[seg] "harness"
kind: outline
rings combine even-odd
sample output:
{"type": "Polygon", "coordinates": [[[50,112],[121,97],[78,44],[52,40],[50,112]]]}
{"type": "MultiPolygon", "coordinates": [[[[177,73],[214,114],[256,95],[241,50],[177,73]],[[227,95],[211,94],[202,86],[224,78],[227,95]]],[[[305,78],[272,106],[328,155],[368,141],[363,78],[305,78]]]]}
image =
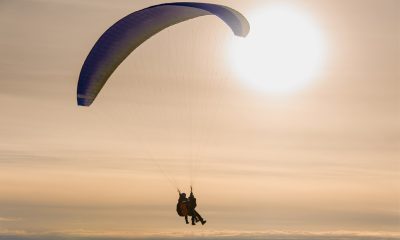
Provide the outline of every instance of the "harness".
{"type": "Polygon", "coordinates": [[[178,202],[177,207],[177,212],[179,216],[188,216],[189,214],[187,203],[187,201],[181,201],[183,202],[178,202]]]}

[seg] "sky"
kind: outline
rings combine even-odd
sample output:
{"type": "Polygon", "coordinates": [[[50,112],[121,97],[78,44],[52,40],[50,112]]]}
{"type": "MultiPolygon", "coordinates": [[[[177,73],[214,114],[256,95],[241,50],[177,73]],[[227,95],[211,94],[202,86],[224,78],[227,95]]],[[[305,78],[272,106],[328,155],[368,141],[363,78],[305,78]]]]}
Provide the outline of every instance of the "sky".
{"type": "MultiPolygon", "coordinates": [[[[76,103],[76,86],[83,62],[95,42],[108,27],[127,14],[164,1],[130,1],[0,0],[0,183],[0,239],[151,239],[175,238],[211,239],[400,239],[400,0],[377,0],[321,1],[317,0],[277,1],[209,1],[237,9],[252,22],[255,12],[284,4],[312,20],[323,41],[325,50],[318,71],[305,86],[283,94],[275,94],[248,86],[231,59],[235,38],[229,28],[215,16],[206,16],[179,24],[161,32],[144,43],[119,66],[91,107],[78,107],[76,103]],[[188,192],[192,184],[198,203],[198,210],[208,222],[203,226],[188,226],[176,213],[177,188],[188,192]]],[[[260,52],[244,60],[255,66],[266,61],[259,44],[260,52]]],[[[287,65],[284,72],[295,71],[287,65]]],[[[261,80],[267,71],[259,71],[261,80]]]]}

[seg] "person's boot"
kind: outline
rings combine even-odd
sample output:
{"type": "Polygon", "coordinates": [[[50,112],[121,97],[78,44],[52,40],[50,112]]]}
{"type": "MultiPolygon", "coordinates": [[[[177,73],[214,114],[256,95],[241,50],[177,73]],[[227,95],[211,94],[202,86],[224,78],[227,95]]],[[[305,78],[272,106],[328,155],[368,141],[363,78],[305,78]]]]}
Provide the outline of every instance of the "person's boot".
{"type": "Polygon", "coordinates": [[[206,222],[206,220],[202,220],[201,223],[203,226],[206,222]]]}

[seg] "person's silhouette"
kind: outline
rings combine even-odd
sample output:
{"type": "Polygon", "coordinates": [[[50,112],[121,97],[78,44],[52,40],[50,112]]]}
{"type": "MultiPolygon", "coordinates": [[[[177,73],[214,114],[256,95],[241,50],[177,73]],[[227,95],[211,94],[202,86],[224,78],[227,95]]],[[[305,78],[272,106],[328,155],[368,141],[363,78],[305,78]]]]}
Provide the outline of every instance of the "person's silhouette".
{"type": "Polygon", "coordinates": [[[176,210],[179,216],[184,216],[186,224],[189,224],[188,217],[188,200],[185,193],[180,193],[180,191],[178,191],[179,193],[179,197],[177,205],[176,210]]]}
{"type": "Polygon", "coordinates": [[[191,216],[192,225],[195,225],[195,221],[196,222],[200,221],[203,226],[206,222],[201,216],[195,209],[197,207],[197,203],[196,198],[195,198],[191,186],[191,191],[190,195],[188,199],[188,206],[189,216],[191,216]]]}

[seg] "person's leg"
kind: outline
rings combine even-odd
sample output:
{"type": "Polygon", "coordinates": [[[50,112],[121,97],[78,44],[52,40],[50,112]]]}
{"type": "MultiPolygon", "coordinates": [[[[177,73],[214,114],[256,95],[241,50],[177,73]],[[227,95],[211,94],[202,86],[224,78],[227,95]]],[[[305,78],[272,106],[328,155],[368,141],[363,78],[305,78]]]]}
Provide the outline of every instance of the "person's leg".
{"type": "Polygon", "coordinates": [[[192,208],[191,210],[189,207],[189,216],[191,216],[191,219],[192,225],[195,225],[196,216],[192,208]]]}
{"type": "Polygon", "coordinates": [[[206,222],[196,210],[194,210],[194,214],[200,221],[200,222],[204,225],[206,222]]]}
{"type": "Polygon", "coordinates": [[[189,224],[188,217],[188,215],[185,215],[185,220],[186,224],[189,224]]]}
{"type": "Polygon", "coordinates": [[[191,218],[192,225],[196,225],[195,222],[196,217],[193,215],[191,218]]]}

